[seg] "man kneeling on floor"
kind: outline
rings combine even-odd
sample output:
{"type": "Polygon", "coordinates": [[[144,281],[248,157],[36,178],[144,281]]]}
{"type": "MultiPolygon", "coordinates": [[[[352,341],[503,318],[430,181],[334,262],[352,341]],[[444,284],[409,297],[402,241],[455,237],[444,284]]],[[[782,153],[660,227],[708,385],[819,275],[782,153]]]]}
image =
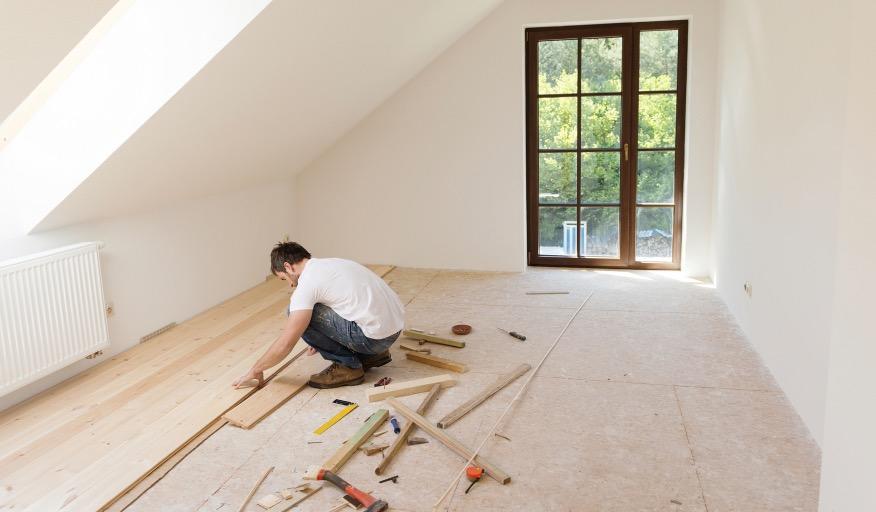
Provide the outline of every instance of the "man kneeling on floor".
{"type": "Polygon", "coordinates": [[[263,383],[264,371],[278,364],[291,352],[300,337],[309,345],[308,355],[318,352],[332,364],[321,372],[310,377],[309,385],[316,388],[332,388],[363,383],[365,370],[387,364],[392,360],[388,349],[399,336],[404,325],[404,309],[397,294],[379,277],[369,269],[353,261],[334,258],[312,258],[310,253],[296,242],[279,243],[270,254],[272,272],[295,288],[290,301],[289,316],[282,334],[246,374],[234,382],[234,387],[241,387],[254,380],[263,383]]]}

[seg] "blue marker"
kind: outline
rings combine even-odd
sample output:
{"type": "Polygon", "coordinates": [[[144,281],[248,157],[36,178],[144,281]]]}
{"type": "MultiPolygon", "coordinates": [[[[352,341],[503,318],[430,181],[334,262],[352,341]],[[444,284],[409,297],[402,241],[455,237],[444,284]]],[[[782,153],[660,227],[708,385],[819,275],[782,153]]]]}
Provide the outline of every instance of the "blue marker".
{"type": "Polygon", "coordinates": [[[393,428],[395,434],[399,434],[401,429],[400,428],[398,421],[395,417],[390,417],[390,422],[393,428]]]}

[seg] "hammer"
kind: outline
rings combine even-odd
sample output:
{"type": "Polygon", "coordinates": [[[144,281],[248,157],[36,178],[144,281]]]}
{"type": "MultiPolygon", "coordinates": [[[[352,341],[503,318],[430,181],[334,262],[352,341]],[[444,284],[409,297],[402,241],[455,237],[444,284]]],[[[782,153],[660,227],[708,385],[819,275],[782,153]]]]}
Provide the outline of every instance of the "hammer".
{"type": "Polygon", "coordinates": [[[332,472],[324,469],[320,469],[317,475],[317,480],[327,480],[347,494],[353,497],[366,507],[365,512],[382,512],[388,509],[388,503],[382,500],[377,499],[370,495],[356,488],[332,472]]]}

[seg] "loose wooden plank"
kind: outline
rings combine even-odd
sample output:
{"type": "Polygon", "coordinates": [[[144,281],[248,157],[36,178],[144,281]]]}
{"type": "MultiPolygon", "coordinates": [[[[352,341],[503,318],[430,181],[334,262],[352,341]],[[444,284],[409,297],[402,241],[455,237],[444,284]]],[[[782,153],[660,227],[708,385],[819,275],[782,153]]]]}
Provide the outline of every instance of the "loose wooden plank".
{"type": "Polygon", "coordinates": [[[460,348],[465,348],[465,342],[440,337],[413,330],[403,330],[403,336],[413,339],[460,348]]]}
{"type": "Polygon", "coordinates": [[[438,422],[438,427],[443,429],[448,427],[457,421],[496,393],[527,372],[532,368],[529,364],[522,364],[507,374],[502,375],[493,383],[449,413],[438,422]]]}
{"type": "Polygon", "coordinates": [[[371,436],[389,417],[388,410],[384,409],[379,409],[368,418],[368,419],[352,437],[345,443],[328,459],[320,466],[311,469],[303,478],[307,479],[315,480],[319,469],[325,469],[337,473],[349,459],[371,436]]]}
{"type": "Polygon", "coordinates": [[[432,355],[415,352],[408,352],[406,355],[407,359],[436,367],[450,370],[459,373],[464,373],[468,371],[468,367],[462,363],[448,359],[432,355]]]}
{"type": "MultiPolygon", "coordinates": [[[[321,358],[306,358],[288,367],[268,383],[243,402],[223,415],[223,418],[233,425],[246,429],[250,429],[293,397],[306,387],[310,376],[324,367],[326,362],[321,358]]],[[[304,352],[303,348],[305,344],[300,340],[295,346],[303,349],[291,361],[298,359],[304,352]]]]}
{"type": "Polygon", "coordinates": [[[399,397],[429,391],[433,385],[438,384],[443,388],[449,387],[456,384],[455,378],[447,374],[401,382],[395,382],[383,387],[373,388],[366,390],[366,398],[368,402],[380,401],[390,397],[399,397]]]}
{"type": "MultiPolygon", "coordinates": [[[[471,458],[474,452],[456,439],[452,437],[429,422],[426,418],[412,410],[394,398],[391,397],[386,400],[397,412],[412,422],[456,453],[466,459],[471,458]]],[[[474,457],[474,462],[479,466],[484,469],[488,476],[503,484],[507,484],[512,479],[509,475],[481,456],[474,457]]]]}
{"type": "MultiPolygon", "coordinates": [[[[401,431],[387,451],[384,454],[384,458],[375,470],[375,474],[381,475],[400,451],[416,427],[416,424],[412,422],[406,422],[401,431]]],[[[434,384],[427,395],[416,410],[418,414],[425,414],[428,409],[436,400],[441,388],[440,384],[434,384]]]]}
{"type": "Polygon", "coordinates": [[[432,353],[430,349],[422,347],[406,341],[401,341],[399,344],[400,348],[404,350],[428,354],[432,353]]]}

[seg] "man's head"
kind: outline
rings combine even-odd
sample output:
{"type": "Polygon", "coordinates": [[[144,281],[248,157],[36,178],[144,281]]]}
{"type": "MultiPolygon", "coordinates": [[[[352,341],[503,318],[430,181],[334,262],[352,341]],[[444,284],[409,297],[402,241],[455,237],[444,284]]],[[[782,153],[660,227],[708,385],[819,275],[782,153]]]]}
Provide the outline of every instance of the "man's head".
{"type": "Polygon", "coordinates": [[[296,286],[299,278],[307,261],[311,258],[311,254],[299,244],[294,242],[283,242],[277,244],[270,253],[271,267],[271,272],[280,278],[289,282],[291,286],[296,286]]]}

